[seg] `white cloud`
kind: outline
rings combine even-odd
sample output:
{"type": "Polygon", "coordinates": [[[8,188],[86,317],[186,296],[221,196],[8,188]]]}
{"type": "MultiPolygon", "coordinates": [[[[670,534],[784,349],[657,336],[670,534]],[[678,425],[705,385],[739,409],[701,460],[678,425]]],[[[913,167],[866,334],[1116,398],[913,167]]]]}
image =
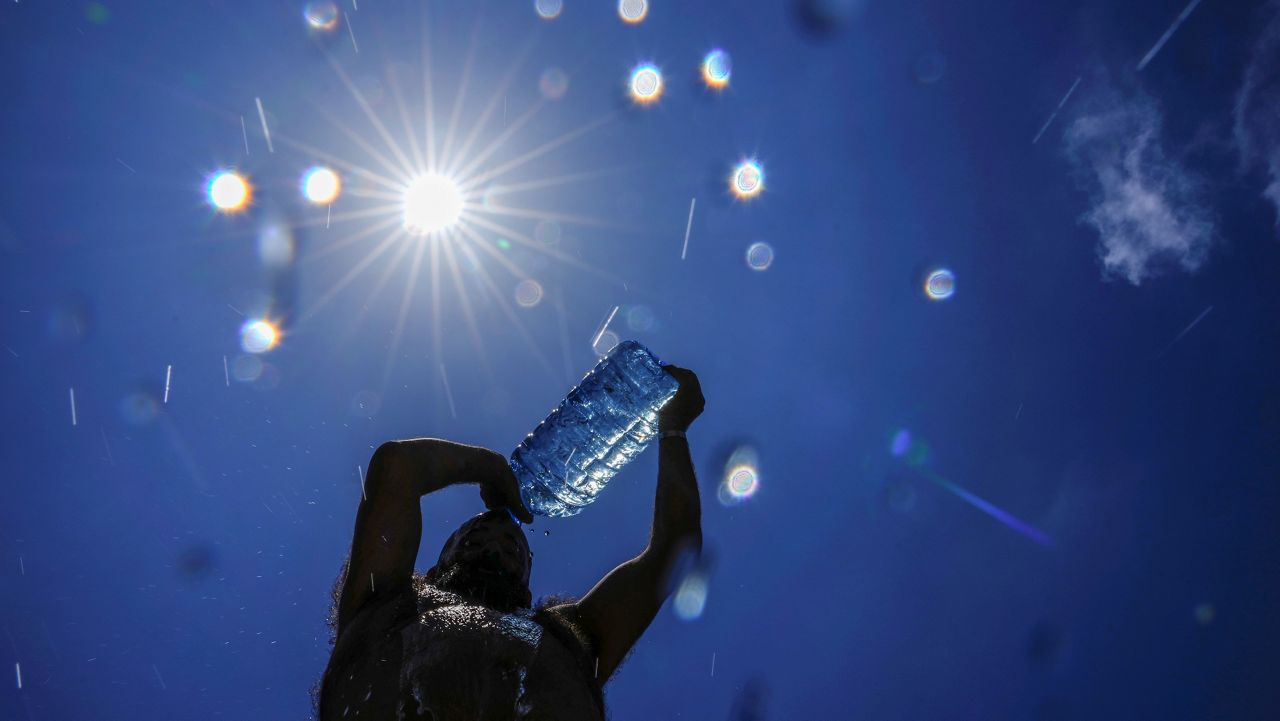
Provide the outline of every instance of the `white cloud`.
{"type": "Polygon", "coordinates": [[[1234,132],[1242,169],[1263,168],[1269,174],[1269,183],[1263,194],[1277,209],[1277,229],[1280,229],[1280,2],[1272,2],[1269,6],[1271,18],[1262,31],[1253,49],[1234,108],[1234,132]]]}
{"type": "Polygon", "coordinates": [[[1122,276],[1135,286],[1172,266],[1191,272],[1197,270],[1206,258],[1215,236],[1211,211],[1201,202],[1200,180],[1175,159],[1165,156],[1161,139],[1162,115],[1156,103],[1144,95],[1124,98],[1105,88],[1090,107],[1065,132],[1066,153],[1090,191],[1092,206],[1081,218],[1099,233],[1098,252],[1106,277],[1122,276]]]}

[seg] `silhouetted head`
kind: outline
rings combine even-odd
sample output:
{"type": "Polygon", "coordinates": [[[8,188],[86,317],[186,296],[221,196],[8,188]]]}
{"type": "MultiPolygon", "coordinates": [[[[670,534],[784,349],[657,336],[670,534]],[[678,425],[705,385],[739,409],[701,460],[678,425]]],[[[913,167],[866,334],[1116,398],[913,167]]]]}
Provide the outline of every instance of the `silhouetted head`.
{"type": "Polygon", "coordinates": [[[464,522],[446,541],[436,565],[425,574],[425,580],[433,586],[465,596],[502,611],[530,607],[532,600],[529,584],[532,562],[532,554],[524,533],[506,510],[496,510],[480,514],[464,522]]]}

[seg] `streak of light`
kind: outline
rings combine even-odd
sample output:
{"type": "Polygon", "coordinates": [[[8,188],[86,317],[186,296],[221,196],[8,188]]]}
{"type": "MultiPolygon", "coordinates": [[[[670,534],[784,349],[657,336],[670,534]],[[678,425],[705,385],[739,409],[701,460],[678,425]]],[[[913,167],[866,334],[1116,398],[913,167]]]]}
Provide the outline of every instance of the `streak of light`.
{"type": "Polygon", "coordinates": [[[469,88],[475,59],[480,23],[480,17],[473,25],[466,55],[463,61],[449,122],[441,148],[441,155],[440,162],[442,168],[450,168],[455,135],[457,131],[464,100],[469,88]]]}
{"type": "Polygon", "coordinates": [[[76,407],[75,402],[74,388],[72,386],[69,390],[70,402],[71,416],[71,420],[73,427],[77,425],[76,407]]]}
{"type": "Polygon", "coordinates": [[[594,348],[607,329],[620,307],[615,305],[615,306],[594,336],[590,344],[591,347],[594,348]]]}
{"type": "Polygon", "coordinates": [[[248,142],[247,137],[247,130],[245,121],[243,115],[240,115],[240,122],[242,129],[242,133],[246,155],[251,155],[248,142]]]}
{"type": "Polygon", "coordinates": [[[344,18],[349,31],[349,35],[353,45],[354,50],[358,55],[359,49],[356,40],[351,22],[350,22],[348,14],[344,11],[344,18]]]}
{"type": "Polygon", "coordinates": [[[414,243],[414,252],[409,271],[409,279],[405,286],[399,310],[391,336],[391,342],[383,375],[382,382],[385,387],[389,380],[399,344],[403,336],[402,332],[406,321],[413,294],[418,285],[417,280],[425,245],[424,243],[414,243]]]}
{"type": "Polygon", "coordinates": [[[1164,355],[1178,342],[1186,335],[1202,320],[1212,311],[1213,306],[1211,305],[1206,308],[1181,331],[1173,340],[1168,343],[1156,357],[1158,358],[1164,355]]]}
{"type": "Polygon", "coordinates": [[[367,496],[365,482],[365,476],[361,465],[357,465],[357,469],[362,491],[362,499],[367,500],[367,496]]]}
{"type": "Polygon", "coordinates": [[[130,166],[121,159],[117,157],[116,161],[131,172],[136,174],[136,170],[130,166]]]}
{"type": "Polygon", "coordinates": [[[453,252],[453,243],[447,243],[443,245],[445,258],[449,266],[457,296],[462,306],[463,315],[478,359],[490,385],[496,384],[496,380],[492,376],[492,370],[488,355],[485,349],[483,338],[475,318],[470,297],[464,286],[463,275],[458,265],[457,259],[453,252]]]}
{"type": "Polygon", "coordinates": [[[163,399],[163,403],[167,404],[170,391],[172,368],[171,364],[167,366],[163,399]]]}
{"type": "Polygon", "coordinates": [[[224,380],[226,387],[229,387],[229,375],[227,355],[223,355],[224,375],[224,380]]]}
{"type": "Polygon", "coordinates": [[[20,571],[21,575],[25,576],[25,567],[23,558],[20,554],[19,559],[20,571]]]}
{"type": "Polygon", "coordinates": [[[1052,546],[1050,538],[1042,531],[1032,526],[954,483],[924,468],[922,473],[926,478],[965,501],[974,507],[1028,538],[1044,546],[1052,546]]]}
{"type": "Polygon", "coordinates": [[[714,677],[715,669],[716,654],[717,653],[713,652],[711,662],[711,671],[710,673],[711,677],[714,677]]]}
{"type": "Polygon", "coordinates": [[[167,687],[156,665],[152,664],[153,670],[161,686],[162,690],[167,690],[167,687]]]}
{"type": "Polygon", "coordinates": [[[327,230],[330,226],[332,213],[332,203],[327,205],[326,224],[325,226],[327,230]]]}
{"type": "Polygon", "coordinates": [[[5,349],[12,355],[16,358],[17,358],[21,357],[13,349],[5,345],[5,349]]]}
{"type": "Polygon", "coordinates": [[[17,687],[20,691],[22,688],[22,676],[21,672],[20,663],[15,662],[15,670],[17,682],[17,687]]]}
{"type": "Polygon", "coordinates": [[[1202,0],[1192,0],[1178,16],[1171,25],[1142,59],[1138,65],[1137,69],[1140,73],[1154,57],[1199,4],[1202,0]]]}
{"type": "Polygon", "coordinates": [[[255,101],[261,124],[268,147],[270,153],[274,153],[271,137],[267,122],[265,115],[265,111],[260,97],[255,97],[255,101]]]}
{"type": "Polygon", "coordinates": [[[451,415],[455,420],[457,418],[456,409],[445,366],[442,361],[439,365],[442,379],[451,414],[451,415]]]}
{"type": "Polygon", "coordinates": [[[684,242],[681,255],[681,259],[684,260],[686,256],[688,244],[696,202],[696,197],[691,199],[691,200],[684,242]]]}
{"type": "Polygon", "coordinates": [[[1032,143],[1036,144],[1050,126],[1080,83],[1082,78],[1078,76],[1073,83],[1067,92],[1042,126],[1033,139],[1032,143]]]}
{"type": "Polygon", "coordinates": [[[376,587],[374,583],[374,576],[372,572],[370,573],[371,587],[371,592],[376,592],[376,587]]]}
{"type": "Polygon", "coordinates": [[[1023,409],[1023,404],[1021,401],[1015,414],[1015,423],[1020,417],[1020,415],[1023,409]]]}

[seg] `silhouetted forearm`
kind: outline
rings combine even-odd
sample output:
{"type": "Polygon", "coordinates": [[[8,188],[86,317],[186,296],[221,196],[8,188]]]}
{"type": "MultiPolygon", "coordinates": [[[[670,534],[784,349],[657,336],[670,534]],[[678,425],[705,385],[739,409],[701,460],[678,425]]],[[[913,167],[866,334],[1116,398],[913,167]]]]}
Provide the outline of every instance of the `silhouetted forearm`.
{"type": "Polygon", "coordinates": [[[646,554],[652,554],[664,561],[669,560],[674,553],[685,546],[696,552],[701,551],[702,539],[700,520],[700,501],[698,487],[687,440],[678,436],[661,439],[658,478],[652,534],[646,554]]]}

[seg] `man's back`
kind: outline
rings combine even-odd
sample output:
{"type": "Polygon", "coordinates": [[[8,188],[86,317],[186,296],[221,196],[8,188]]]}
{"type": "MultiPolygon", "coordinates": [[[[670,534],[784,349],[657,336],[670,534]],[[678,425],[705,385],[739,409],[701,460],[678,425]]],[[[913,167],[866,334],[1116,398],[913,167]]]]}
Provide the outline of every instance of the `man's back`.
{"type": "Polygon", "coordinates": [[[596,721],[603,719],[599,690],[585,661],[589,655],[575,626],[554,610],[500,612],[423,583],[416,583],[417,590],[368,604],[337,640],[322,694],[321,720],[352,718],[506,721],[510,719],[548,719],[596,721]]]}

